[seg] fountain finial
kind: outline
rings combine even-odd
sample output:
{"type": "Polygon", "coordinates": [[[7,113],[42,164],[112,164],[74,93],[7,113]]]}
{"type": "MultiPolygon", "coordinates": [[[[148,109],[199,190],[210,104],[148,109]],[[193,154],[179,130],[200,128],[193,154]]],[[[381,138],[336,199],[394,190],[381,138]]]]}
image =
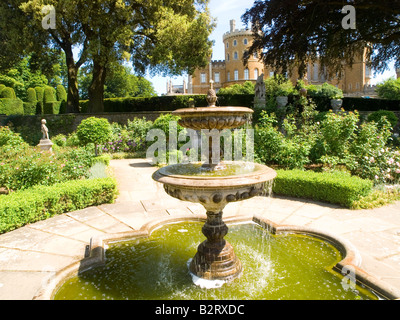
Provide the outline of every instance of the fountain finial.
{"type": "Polygon", "coordinates": [[[216,104],[217,98],[216,93],[213,87],[214,80],[210,80],[210,89],[208,90],[206,99],[209,107],[215,107],[215,102],[216,104]]]}

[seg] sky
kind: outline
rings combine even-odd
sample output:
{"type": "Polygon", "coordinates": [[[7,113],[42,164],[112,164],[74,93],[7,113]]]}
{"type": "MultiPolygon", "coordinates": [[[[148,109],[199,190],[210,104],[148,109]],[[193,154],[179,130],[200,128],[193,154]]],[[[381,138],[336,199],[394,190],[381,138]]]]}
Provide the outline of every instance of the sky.
{"type": "MultiPolygon", "coordinates": [[[[241,20],[241,16],[245,13],[246,10],[251,8],[255,0],[210,0],[209,5],[210,13],[212,17],[216,18],[216,26],[209,38],[210,40],[214,40],[213,53],[212,60],[225,60],[224,47],[222,37],[225,32],[229,31],[230,27],[230,20],[232,19],[236,20],[236,28],[240,29],[245,27],[241,20]]],[[[147,79],[152,82],[154,88],[159,95],[166,93],[167,82],[170,78],[175,85],[183,85],[183,77],[177,77],[173,78],[167,77],[152,77],[148,76],[147,79]]],[[[375,84],[383,81],[391,77],[396,77],[393,65],[392,63],[390,70],[384,72],[383,74],[375,75],[371,81],[371,84],[375,84]]]]}

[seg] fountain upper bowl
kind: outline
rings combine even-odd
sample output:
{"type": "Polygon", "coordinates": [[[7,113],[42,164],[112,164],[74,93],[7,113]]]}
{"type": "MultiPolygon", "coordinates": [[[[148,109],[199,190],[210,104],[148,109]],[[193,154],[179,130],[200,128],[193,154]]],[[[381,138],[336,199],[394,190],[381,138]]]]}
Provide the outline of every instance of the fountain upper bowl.
{"type": "Polygon", "coordinates": [[[209,211],[221,211],[226,204],[251,198],[257,196],[263,195],[268,193],[268,183],[276,177],[276,171],[264,165],[249,162],[236,161],[232,162],[224,162],[228,171],[225,175],[224,170],[214,171],[202,171],[202,163],[177,164],[164,167],[158,170],[154,173],[152,178],[156,181],[162,183],[167,194],[180,200],[200,203],[209,211]],[[248,168],[240,172],[231,172],[230,164],[239,168],[248,168]],[[193,167],[199,172],[190,172],[193,167]]]}
{"type": "Polygon", "coordinates": [[[215,129],[219,130],[236,128],[244,124],[248,121],[249,117],[254,111],[250,108],[244,107],[225,106],[223,107],[214,107],[184,108],[173,111],[172,113],[180,117],[179,124],[184,127],[196,130],[206,129],[210,130],[215,129]]]}

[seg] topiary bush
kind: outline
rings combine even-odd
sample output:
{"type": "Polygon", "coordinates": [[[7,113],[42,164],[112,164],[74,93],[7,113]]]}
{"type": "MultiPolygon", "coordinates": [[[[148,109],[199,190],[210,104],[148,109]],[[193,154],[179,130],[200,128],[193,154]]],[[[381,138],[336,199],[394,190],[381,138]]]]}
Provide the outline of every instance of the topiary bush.
{"type": "Polygon", "coordinates": [[[0,114],[11,115],[24,115],[24,106],[23,101],[19,99],[1,98],[0,99],[0,114]]]}
{"type": "Polygon", "coordinates": [[[273,190],[275,194],[309,199],[337,204],[341,205],[345,207],[351,208],[353,203],[363,196],[367,196],[372,190],[374,183],[370,180],[362,179],[345,172],[319,172],[296,170],[277,170],[277,176],[274,181],[273,190]]]}
{"type": "Polygon", "coordinates": [[[98,154],[98,145],[104,144],[111,138],[112,134],[112,129],[107,119],[103,118],[90,117],[82,121],[77,128],[76,133],[81,143],[85,145],[92,143],[95,145],[95,151],[96,157],[98,154]]]}
{"type": "Polygon", "coordinates": [[[60,103],[59,113],[66,113],[67,95],[67,93],[63,85],[58,85],[56,89],[56,95],[57,101],[61,102],[60,103]]]}
{"type": "Polygon", "coordinates": [[[60,108],[62,101],[57,101],[56,94],[56,90],[50,86],[46,86],[44,89],[43,106],[43,113],[46,114],[59,114],[60,108]]]}
{"type": "Polygon", "coordinates": [[[27,115],[35,115],[36,113],[37,100],[37,96],[36,92],[34,88],[28,88],[27,91],[27,95],[26,100],[24,103],[24,114],[27,115]]]}
{"type": "Polygon", "coordinates": [[[17,98],[15,93],[14,89],[9,87],[6,87],[2,89],[0,93],[0,98],[15,99],[17,98]]]}
{"type": "Polygon", "coordinates": [[[37,101],[36,114],[43,114],[44,112],[44,87],[35,87],[35,89],[37,97],[37,101]]]}

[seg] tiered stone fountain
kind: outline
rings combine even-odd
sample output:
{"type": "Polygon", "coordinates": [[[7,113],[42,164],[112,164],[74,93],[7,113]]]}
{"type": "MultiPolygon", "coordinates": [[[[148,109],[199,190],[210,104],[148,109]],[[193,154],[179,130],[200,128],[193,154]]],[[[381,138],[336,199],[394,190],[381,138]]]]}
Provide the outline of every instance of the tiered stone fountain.
{"type": "MultiPolygon", "coordinates": [[[[232,281],[242,273],[242,266],[231,245],[224,238],[228,232],[228,228],[223,219],[223,209],[229,203],[244,200],[264,193],[267,183],[275,178],[277,172],[266,166],[250,162],[220,161],[213,163],[212,137],[209,136],[209,148],[208,161],[201,164],[175,164],[164,167],[156,171],[153,175],[153,179],[163,184],[165,190],[170,196],[183,200],[202,204],[206,210],[207,219],[202,229],[203,233],[207,239],[199,245],[196,253],[189,266],[190,272],[198,278],[209,280],[219,280],[223,282],[232,281]],[[233,168],[240,168],[240,173],[235,172],[233,168]]],[[[236,128],[246,123],[253,110],[245,107],[215,107],[217,98],[211,83],[207,96],[208,107],[198,108],[186,108],[175,110],[174,114],[180,116],[179,124],[184,127],[196,130],[206,129],[211,130],[216,128],[220,134],[222,130],[236,128]]]]}

